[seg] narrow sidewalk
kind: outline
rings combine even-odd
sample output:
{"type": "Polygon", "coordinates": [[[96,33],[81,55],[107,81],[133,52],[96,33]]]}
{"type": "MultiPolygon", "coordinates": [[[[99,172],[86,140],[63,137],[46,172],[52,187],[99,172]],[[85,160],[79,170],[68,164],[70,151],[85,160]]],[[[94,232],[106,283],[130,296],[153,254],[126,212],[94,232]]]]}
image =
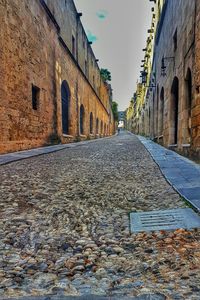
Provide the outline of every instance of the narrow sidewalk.
{"type": "Polygon", "coordinates": [[[154,142],[148,139],[141,136],[138,136],[139,139],[145,147],[148,150],[152,157],[159,167],[162,173],[166,179],[180,195],[186,199],[197,211],[200,211],[200,166],[194,162],[180,155],[173,151],[169,150],[154,142]]]}
{"type": "Polygon", "coordinates": [[[96,141],[98,140],[107,139],[113,136],[108,136],[100,139],[84,140],[84,141],[68,143],[66,144],[59,144],[41,147],[25,150],[8,153],[4,154],[0,154],[0,165],[4,165],[13,162],[18,161],[24,159],[33,157],[45,154],[56,152],[67,148],[71,148],[84,145],[87,143],[96,141]]]}

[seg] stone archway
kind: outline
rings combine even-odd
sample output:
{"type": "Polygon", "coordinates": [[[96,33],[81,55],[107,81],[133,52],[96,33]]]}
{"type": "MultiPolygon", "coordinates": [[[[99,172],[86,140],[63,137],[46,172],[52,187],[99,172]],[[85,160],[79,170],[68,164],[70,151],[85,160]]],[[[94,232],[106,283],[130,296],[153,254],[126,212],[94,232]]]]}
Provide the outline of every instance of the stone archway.
{"type": "Polygon", "coordinates": [[[96,134],[100,133],[99,132],[99,119],[97,117],[96,122],[96,134]]]}
{"type": "Polygon", "coordinates": [[[185,118],[186,123],[184,127],[185,127],[185,135],[184,142],[191,142],[191,135],[192,137],[191,128],[191,119],[192,101],[192,74],[190,68],[188,68],[185,80],[185,106],[184,108],[186,111],[187,118],[185,118]]]}
{"type": "Polygon", "coordinates": [[[179,81],[177,77],[174,77],[174,78],[171,89],[171,94],[170,113],[170,136],[171,144],[177,144],[178,142],[178,121],[179,103],[179,81]]]}
{"type": "Polygon", "coordinates": [[[84,133],[84,126],[85,112],[83,104],[80,106],[80,134],[83,135],[84,133]]]}
{"type": "Polygon", "coordinates": [[[93,134],[93,114],[91,111],[90,116],[90,134],[93,134]]]}
{"type": "Polygon", "coordinates": [[[163,87],[161,88],[160,97],[159,113],[159,134],[162,135],[163,135],[164,123],[164,89],[163,87]]]}
{"type": "Polygon", "coordinates": [[[70,96],[70,92],[69,87],[66,81],[65,80],[62,82],[61,89],[61,94],[62,110],[61,115],[62,113],[62,132],[65,134],[69,134],[69,112],[70,96]]]}

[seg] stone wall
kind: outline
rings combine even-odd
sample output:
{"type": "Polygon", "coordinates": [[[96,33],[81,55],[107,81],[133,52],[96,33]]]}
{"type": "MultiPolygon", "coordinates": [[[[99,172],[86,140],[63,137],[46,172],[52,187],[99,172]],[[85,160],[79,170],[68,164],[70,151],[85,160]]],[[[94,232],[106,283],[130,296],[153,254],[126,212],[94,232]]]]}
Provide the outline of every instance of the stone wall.
{"type": "Polygon", "coordinates": [[[0,143],[0,153],[31,148],[60,142],[64,142],[107,135],[113,133],[113,119],[110,107],[109,91],[101,79],[92,49],[88,42],[75,7],[73,1],[53,0],[42,1],[20,0],[0,0],[0,75],[1,79],[0,90],[0,126],[1,130],[0,143]],[[69,88],[69,133],[63,135],[61,86],[65,80],[69,88]],[[81,103],[84,107],[84,114],[83,121],[84,132],[80,135],[80,109],[81,103]],[[96,117],[103,122],[103,130],[97,134],[95,124],[96,117]],[[91,111],[93,115],[93,129],[90,133],[89,119],[91,111]],[[76,54],[72,52],[72,35],[75,35],[76,54]],[[33,96],[34,92],[36,101],[36,108],[33,104],[33,96]],[[85,54],[89,58],[85,64],[84,58],[85,54]],[[85,48],[86,54],[81,49],[81,45],[85,48]]]}
{"type": "MultiPolygon", "coordinates": [[[[162,2],[161,10],[159,14],[159,1],[156,2],[154,10],[157,14],[158,18],[157,22],[154,27],[154,46],[152,50],[153,57],[151,65],[151,71],[147,70],[147,77],[151,79],[142,85],[145,92],[144,98],[142,102],[142,107],[139,111],[139,116],[136,122],[136,126],[139,130],[138,133],[146,135],[165,146],[188,156],[200,158],[200,108],[199,104],[200,92],[199,88],[200,84],[199,78],[200,70],[200,31],[199,27],[200,17],[200,3],[196,0],[166,0],[162,2]]],[[[136,99],[137,103],[136,107],[141,107],[139,99],[136,99]]]]}

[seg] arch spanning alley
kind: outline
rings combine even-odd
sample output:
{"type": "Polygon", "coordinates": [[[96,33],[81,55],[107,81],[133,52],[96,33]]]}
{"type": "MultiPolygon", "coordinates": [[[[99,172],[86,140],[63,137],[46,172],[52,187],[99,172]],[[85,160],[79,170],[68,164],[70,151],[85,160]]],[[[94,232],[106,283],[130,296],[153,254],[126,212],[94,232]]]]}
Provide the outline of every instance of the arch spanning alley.
{"type": "Polygon", "coordinates": [[[178,140],[178,119],[179,101],[179,81],[177,77],[174,77],[174,78],[171,89],[171,101],[170,116],[172,132],[172,142],[173,144],[177,144],[178,140]]]}
{"type": "Polygon", "coordinates": [[[84,132],[84,126],[85,112],[84,107],[82,104],[80,107],[80,134],[82,134],[83,136],[84,132]]]}
{"type": "Polygon", "coordinates": [[[62,132],[65,134],[69,134],[69,112],[70,96],[70,92],[69,87],[66,81],[64,80],[61,85],[61,93],[62,111],[62,132]]]}

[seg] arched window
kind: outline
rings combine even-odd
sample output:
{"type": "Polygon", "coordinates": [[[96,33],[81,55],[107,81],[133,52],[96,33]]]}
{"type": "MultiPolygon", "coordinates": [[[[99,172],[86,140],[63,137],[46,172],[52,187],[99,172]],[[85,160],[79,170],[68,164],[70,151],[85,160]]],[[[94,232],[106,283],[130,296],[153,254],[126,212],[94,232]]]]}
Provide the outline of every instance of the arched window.
{"type": "Polygon", "coordinates": [[[187,121],[186,119],[187,125],[186,123],[186,128],[188,128],[188,142],[191,142],[191,119],[192,101],[192,74],[190,68],[188,68],[186,77],[185,82],[185,87],[186,99],[186,103],[185,107],[187,111],[187,121]]]}
{"type": "Polygon", "coordinates": [[[96,134],[100,133],[99,132],[99,119],[97,117],[96,122],[96,134]]]}
{"type": "Polygon", "coordinates": [[[61,87],[61,93],[62,111],[62,132],[65,134],[69,134],[69,110],[70,94],[69,87],[66,81],[63,81],[61,87]]]}
{"type": "Polygon", "coordinates": [[[94,133],[93,132],[93,115],[91,111],[90,116],[90,134],[94,133]]]}
{"type": "Polygon", "coordinates": [[[159,105],[160,116],[159,121],[160,125],[159,127],[160,135],[163,135],[164,121],[164,88],[162,87],[160,95],[160,107],[159,105]]]}
{"type": "Polygon", "coordinates": [[[177,77],[175,77],[172,84],[171,91],[171,99],[170,116],[172,136],[171,137],[172,144],[177,144],[178,140],[178,118],[179,100],[179,81],[177,77]]]}
{"type": "Polygon", "coordinates": [[[85,114],[84,107],[82,104],[80,107],[80,134],[84,134],[84,124],[85,114]]]}

